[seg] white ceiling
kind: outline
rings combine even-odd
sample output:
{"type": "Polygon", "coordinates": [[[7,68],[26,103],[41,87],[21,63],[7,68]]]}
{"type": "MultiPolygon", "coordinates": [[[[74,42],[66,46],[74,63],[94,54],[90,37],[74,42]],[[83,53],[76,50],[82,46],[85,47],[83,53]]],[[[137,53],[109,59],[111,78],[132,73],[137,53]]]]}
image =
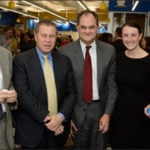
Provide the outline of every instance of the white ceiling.
{"type": "MultiPolygon", "coordinates": [[[[13,9],[19,11],[27,13],[40,13],[44,11],[41,9],[35,8],[33,5],[29,4],[28,4],[24,1],[28,1],[41,7],[46,9],[47,10],[51,10],[49,11],[55,12],[60,14],[62,12],[66,12],[66,14],[67,16],[67,13],[76,12],[78,13],[79,12],[83,10],[83,8],[78,4],[76,0],[54,0],[56,1],[50,0],[12,0],[13,1],[15,5],[13,9]]],[[[99,8],[101,3],[104,0],[88,0],[84,1],[85,0],[81,1],[91,10],[95,10],[99,8]]],[[[7,8],[11,0],[2,0],[0,2],[0,6],[7,8]]],[[[105,2],[108,7],[109,0],[105,0],[105,2]]]]}
{"type": "MultiPolygon", "coordinates": [[[[84,9],[77,3],[77,0],[5,0],[0,0],[0,9],[5,8],[4,10],[6,11],[6,8],[9,8],[8,6],[10,2],[14,2],[14,7],[8,11],[12,11],[11,10],[17,11],[38,17],[42,17],[47,14],[51,14],[52,19],[55,19],[54,16],[56,17],[55,14],[59,14],[58,15],[69,19],[76,18],[77,14],[78,13],[84,9]],[[27,4],[27,2],[33,3],[31,4],[27,4]],[[37,8],[39,6],[42,8],[37,8]],[[35,4],[36,6],[36,7],[34,6],[35,4]]],[[[83,3],[88,9],[96,11],[99,15],[105,14],[106,15],[108,14],[108,10],[107,12],[100,11],[100,6],[102,2],[106,2],[105,3],[109,11],[127,11],[125,12],[131,11],[131,8],[135,0],[78,0],[79,1],[83,3]],[[120,4],[126,4],[121,6],[120,4]]],[[[139,4],[136,11],[139,12],[142,10],[143,13],[145,9],[145,12],[150,11],[150,0],[139,0],[139,4]]]]}

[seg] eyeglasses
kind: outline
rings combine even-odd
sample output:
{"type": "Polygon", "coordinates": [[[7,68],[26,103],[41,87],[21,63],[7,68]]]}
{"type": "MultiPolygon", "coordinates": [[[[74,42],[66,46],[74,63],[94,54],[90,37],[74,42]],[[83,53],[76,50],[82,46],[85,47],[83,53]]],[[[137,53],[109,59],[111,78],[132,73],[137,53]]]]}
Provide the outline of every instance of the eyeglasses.
{"type": "Polygon", "coordinates": [[[45,34],[39,34],[42,38],[47,39],[45,38],[55,39],[57,36],[57,34],[53,34],[49,35],[45,34]]]}

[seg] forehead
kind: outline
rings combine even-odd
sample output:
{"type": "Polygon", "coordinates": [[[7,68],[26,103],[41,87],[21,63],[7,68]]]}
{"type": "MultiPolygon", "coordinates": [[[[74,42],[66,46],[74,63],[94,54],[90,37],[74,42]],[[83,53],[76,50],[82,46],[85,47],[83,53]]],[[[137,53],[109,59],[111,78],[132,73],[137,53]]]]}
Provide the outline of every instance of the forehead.
{"type": "Polygon", "coordinates": [[[12,33],[14,31],[10,29],[5,32],[7,33],[12,33]]]}
{"type": "Polygon", "coordinates": [[[21,33],[21,31],[20,30],[16,30],[15,33],[21,33]]]}
{"type": "Polygon", "coordinates": [[[96,20],[92,14],[84,14],[80,17],[79,24],[80,25],[84,25],[82,24],[86,25],[95,24],[96,26],[96,20]]]}
{"type": "Polygon", "coordinates": [[[41,24],[39,27],[39,32],[43,33],[41,32],[46,33],[47,33],[51,32],[56,33],[57,31],[55,26],[51,25],[41,24]]]}
{"type": "Polygon", "coordinates": [[[122,33],[127,33],[125,32],[133,33],[137,33],[138,31],[138,29],[134,27],[126,26],[124,26],[123,30],[122,28],[122,33]]]}

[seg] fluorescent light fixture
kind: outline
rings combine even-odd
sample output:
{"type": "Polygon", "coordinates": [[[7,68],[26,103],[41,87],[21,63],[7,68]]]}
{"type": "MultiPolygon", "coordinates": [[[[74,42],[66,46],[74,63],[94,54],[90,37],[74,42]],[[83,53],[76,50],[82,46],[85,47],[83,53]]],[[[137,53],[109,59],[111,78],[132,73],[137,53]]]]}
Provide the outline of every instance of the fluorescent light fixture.
{"type": "Polygon", "coordinates": [[[21,12],[17,10],[12,9],[2,6],[0,6],[1,9],[5,10],[16,13],[21,15],[30,17],[35,19],[39,19],[39,18],[33,15],[28,14],[23,12],[21,12]]]}
{"type": "Polygon", "coordinates": [[[80,0],[77,0],[77,2],[84,10],[88,9],[86,5],[80,0]]]}
{"type": "Polygon", "coordinates": [[[39,6],[38,5],[33,3],[34,2],[25,1],[27,0],[23,0],[21,1],[32,6],[38,9],[42,10],[51,14],[59,18],[61,18],[61,19],[66,21],[68,19],[54,12],[43,7],[39,6]]]}
{"type": "Polygon", "coordinates": [[[136,0],[133,5],[132,10],[133,12],[139,3],[139,0],[136,0]]]}
{"type": "Polygon", "coordinates": [[[76,22],[70,21],[69,21],[71,24],[76,25],[76,22]]]}

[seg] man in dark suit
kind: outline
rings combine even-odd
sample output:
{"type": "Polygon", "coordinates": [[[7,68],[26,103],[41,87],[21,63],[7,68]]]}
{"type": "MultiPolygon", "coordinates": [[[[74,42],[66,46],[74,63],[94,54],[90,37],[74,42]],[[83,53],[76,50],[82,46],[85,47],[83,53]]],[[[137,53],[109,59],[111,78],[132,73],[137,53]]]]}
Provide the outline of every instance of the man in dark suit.
{"type": "Polygon", "coordinates": [[[73,107],[75,103],[76,97],[76,92],[72,67],[70,59],[54,51],[55,41],[56,43],[57,33],[56,28],[54,23],[48,20],[42,20],[36,25],[34,34],[36,42],[36,48],[32,49],[29,51],[22,53],[15,57],[14,62],[14,76],[13,74],[14,85],[18,94],[18,109],[16,113],[16,143],[20,145],[24,149],[48,149],[52,148],[53,149],[62,148],[68,136],[69,129],[70,123],[70,118],[73,107]],[[57,97],[58,109],[58,113],[52,114],[50,109],[48,111],[48,96],[50,91],[47,92],[47,86],[46,82],[44,78],[44,62],[43,55],[48,56],[49,62],[53,67],[54,76],[55,80],[57,97]]]}
{"type": "Polygon", "coordinates": [[[122,37],[122,27],[117,27],[115,31],[115,39],[112,43],[113,46],[115,47],[117,55],[122,51],[125,51],[126,49],[125,45],[123,44],[122,37]]]}
{"type": "MultiPolygon", "coordinates": [[[[77,22],[77,27],[79,35],[79,39],[78,40],[64,46],[60,48],[59,52],[67,56],[71,59],[75,76],[78,97],[76,105],[75,105],[72,117],[71,130],[71,134],[73,138],[75,149],[82,149],[103,150],[105,147],[105,133],[109,130],[109,125],[110,117],[112,113],[117,93],[117,89],[115,81],[115,51],[113,47],[109,44],[96,40],[96,36],[98,31],[98,17],[96,13],[92,11],[87,10],[82,12],[78,15],[77,22]],[[91,46],[89,52],[91,57],[92,67],[92,87],[93,85],[92,91],[92,95],[91,102],[87,103],[84,98],[83,94],[84,92],[83,88],[84,80],[83,76],[84,68],[84,62],[86,50],[85,47],[87,46],[91,46]]],[[[90,76],[87,73],[86,76],[90,76]]]]}

